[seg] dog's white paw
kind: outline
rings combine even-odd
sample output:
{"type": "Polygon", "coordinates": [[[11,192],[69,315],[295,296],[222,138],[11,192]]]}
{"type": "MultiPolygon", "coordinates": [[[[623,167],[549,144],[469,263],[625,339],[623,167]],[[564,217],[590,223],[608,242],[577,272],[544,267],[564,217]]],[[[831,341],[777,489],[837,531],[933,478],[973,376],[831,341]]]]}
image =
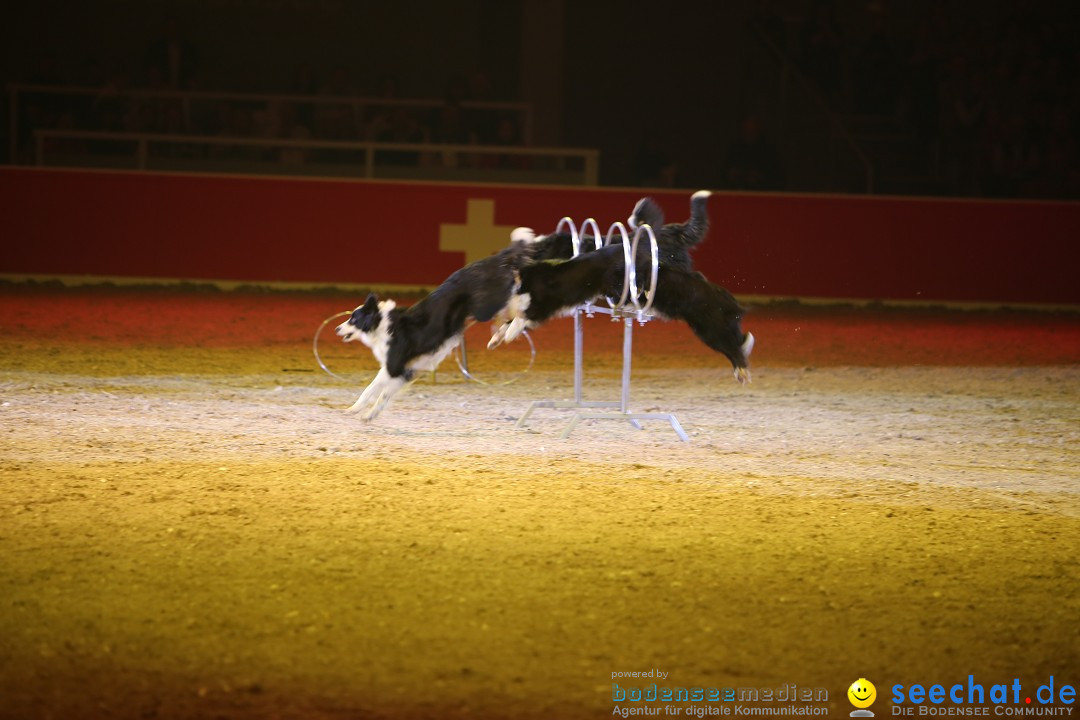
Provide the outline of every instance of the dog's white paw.
{"type": "Polygon", "coordinates": [[[392,398],[405,384],[401,383],[391,388],[382,391],[377,398],[368,411],[361,416],[362,420],[367,421],[372,421],[384,410],[392,398]]]}
{"type": "Polygon", "coordinates": [[[735,368],[734,376],[736,380],[741,384],[747,384],[751,383],[751,375],[749,369],[745,367],[735,368]]]}
{"type": "Polygon", "coordinates": [[[509,343],[517,339],[526,328],[528,323],[526,319],[520,317],[516,317],[508,324],[504,326],[504,337],[503,341],[509,343]]]}
{"type": "Polygon", "coordinates": [[[495,329],[490,339],[487,344],[487,349],[494,349],[501,345],[504,341],[509,323],[505,323],[495,329]]]}

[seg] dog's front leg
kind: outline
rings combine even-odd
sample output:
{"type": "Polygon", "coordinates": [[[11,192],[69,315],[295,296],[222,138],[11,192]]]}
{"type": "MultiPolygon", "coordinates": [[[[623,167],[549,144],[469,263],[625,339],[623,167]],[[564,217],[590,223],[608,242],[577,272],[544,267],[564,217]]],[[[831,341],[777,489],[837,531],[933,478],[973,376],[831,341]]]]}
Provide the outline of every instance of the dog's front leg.
{"type": "Polygon", "coordinates": [[[404,377],[391,377],[388,375],[379,394],[371,408],[362,416],[363,420],[368,421],[373,420],[385,408],[388,403],[408,382],[404,377]]]}
{"type": "Polygon", "coordinates": [[[353,414],[360,412],[366,406],[371,404],[382,394],[384,386],[390,378],[388,373],[384,367],[380,369],[376,376],[362,393],[356,401],[346,412],[353,414]]]}

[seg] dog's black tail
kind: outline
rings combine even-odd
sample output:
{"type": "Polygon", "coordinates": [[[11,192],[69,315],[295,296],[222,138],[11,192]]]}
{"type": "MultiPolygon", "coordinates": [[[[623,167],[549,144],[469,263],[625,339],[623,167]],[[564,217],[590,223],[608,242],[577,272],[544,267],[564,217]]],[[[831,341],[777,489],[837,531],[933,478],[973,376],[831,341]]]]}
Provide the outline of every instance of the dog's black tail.
{"type": "Polygon", "coordinates": [[[705,239],[709,229],[709,222],[707,205],[711,192],[706,190],[700,190],[691,196],[690,208],[691,212],[689,219],[681,225],[678,232],[673,234],[672,239],[682,247],[688,249],[697,245],[705,239]]]}

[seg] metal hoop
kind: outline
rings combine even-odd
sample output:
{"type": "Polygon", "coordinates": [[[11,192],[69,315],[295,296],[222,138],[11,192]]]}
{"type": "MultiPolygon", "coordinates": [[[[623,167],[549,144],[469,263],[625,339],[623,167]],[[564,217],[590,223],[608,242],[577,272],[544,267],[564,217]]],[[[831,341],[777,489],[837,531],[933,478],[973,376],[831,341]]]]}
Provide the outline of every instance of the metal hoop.
{"type": "Polygon", "coordinates": [[[559,222],[554,233],[557,235],[562,231],[564,227],[568,225],[570,229],[572,248],[572,257],[577,257],[580,253],[580,237],[576,226],[571,218],[567,216],[562,218],[559,222]]]}
{"type": "Polygon", "coordinates": [[[351,315],[353,311],[346,310],[332,315],[324,320],[315,333],[313,341],[313,352],[319,366],[328,374],[340,380],[347,381],[349,380],[341,376],[329,369],[322,359],[318,349],[319,338],[326,325],[340,317],[351,315]]]}
{"type": "Polygon", "coordinates": [[[617,229],[622,237],[622,245],[624,260],[624,278],[622,294],[617,302],[613,303],[610,298],[605,298],[612,310],[618,310],[622,308],[626,301],[629,290],[628,284],[625,277],[625,268],[630,267],[630,260],[629,256],[630,248],[630,242],[626,227],[621,221],[616,221],[610,227],[605,239],[605,245],[610,245],[612,236],[617,229]]]}
{"type": "MultiPolygon", "coordinates": [[[[597,251],[601,249],[604,244],[597,221],[591,217],[582,222],[581,231],[583,236],[588,229],[592,228],[593,251],[597,251]]],[[[592,317],[594,312],[593,302],[587,301],[582,308],[587,316],[592,317]]]]}
{"type": "Polygon", "coordinates": [[[633,263],[627,265],[627,284],[630,285],[632,302],[638,314],[638,319],[643,322],[642,318],[651,308],[655,298],[658,275],[658,244],[653,230],[650,225],[646,224],[638,227],[635,231],[631,249],[631,253],[635,259],[633,263]],[[643,231],[648,233],[650,244],[651,275],[649,288],[644,292],[645,302],[644,306],[640,305],[639,294],[639,289],[637,285],[636,258],[640,237],[643,231]]]}
{"type": "Polygon", "coordinates": [[[491,382],[480,379],[471,374],[462,362],[461,351],[460,343],[455,349],[455,360],[462,375],[469,380],[485,386],[503,386],[511,384],[517,381],[524,375],[530,371],[535,361],[536,353],[535,345],[527,331],[522,331],[522,334],[528,343],[530,348],[530,357],[529,362],[525,369],[521,371],[511,378],[501,382],[491,382]]]}
{"type": "Polygon", "coordinates": [[[582,236],[590,226],[593,231],[592,235],[593,239],[594,250],[598,250],[602,248],[604,243],[602,239],[599,227],[596,220],[590,217],[583,222],[581,228],[582,236]]]}

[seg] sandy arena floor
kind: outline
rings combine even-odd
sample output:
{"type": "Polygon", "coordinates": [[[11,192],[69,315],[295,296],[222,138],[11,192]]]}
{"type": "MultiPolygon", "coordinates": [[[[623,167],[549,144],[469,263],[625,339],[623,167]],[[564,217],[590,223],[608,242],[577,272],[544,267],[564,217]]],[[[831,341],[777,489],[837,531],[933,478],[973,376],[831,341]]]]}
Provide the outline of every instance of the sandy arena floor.
{"type": "MultiPolygon", "coordinates": [[[[310,338],[322,319],[362,298],[328,295],[57,289],[9,286],[0,290],[0,718],[600,718],[612,715],[612,673],[660,668],[679,686],[826,686],[831,716],[848,716],[845,689],[860,676],[878,683],[880,717],[892,683],[960,681],[971,673],[986,682],[1080,681],[1080,324],[1076,315],[762,306],[744,322],[758,337],[752,386],[738,386],[726,361],[705,350],[681,325],[652,323],[636,332],[632,409],[676,413],[692,440],[682,444],[665,423],[591,422],[560,441],[568,412],[540,409],[524,431],[513,425],[532,399],[570,397],[570,322],[562,320],[536,332],[537,365],[512,385],[484,386],[463,382],[452,361],[401,397],[371,425],[343,413],[375,366],[364,349],[321,338],[327,363],[354,381],[342,382],[316,368],[310,338]]],[[[586,326],[588,398],[618,397],[620,327],[597,318],[586,326]]],[[[473,371],[495,382],[514,378],[528,358],[525,346],[485,351],[480,327],[470,346],[473,371]]]]}

